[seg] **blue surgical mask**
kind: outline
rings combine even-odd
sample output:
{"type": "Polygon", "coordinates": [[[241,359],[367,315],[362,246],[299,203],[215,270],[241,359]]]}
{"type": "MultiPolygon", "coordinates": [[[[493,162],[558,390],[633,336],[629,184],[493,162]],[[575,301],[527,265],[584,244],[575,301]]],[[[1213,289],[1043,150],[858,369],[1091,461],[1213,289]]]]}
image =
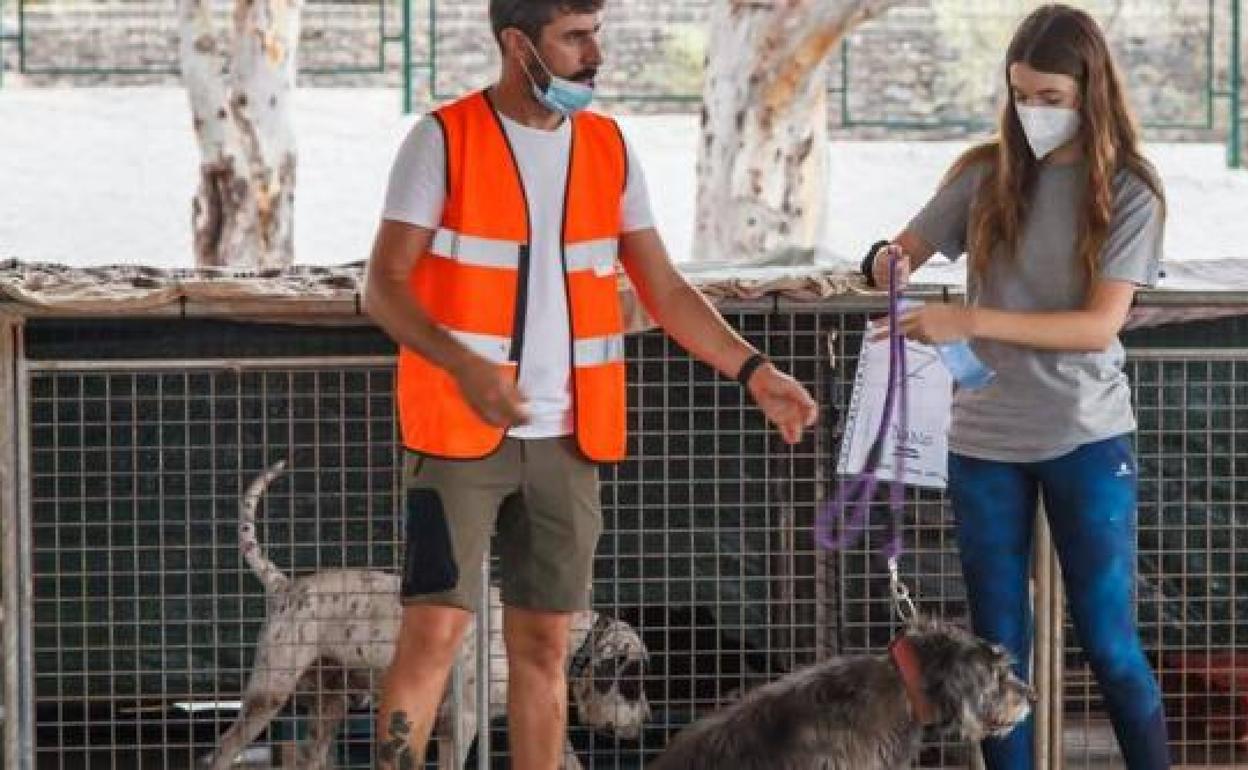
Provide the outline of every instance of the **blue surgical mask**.
{"type": "Polygon", "coordinates": [[[584,84],[554,75],[542,60],[532,42],[525,38],[534,53],[535,58],[548,75],[549,82],[545,89],[540,88],[525,64],[525,71],[530,80],[533,94],[539,103],[552,111],[567,117],[586,108],[591,103],[593,96],[593,88],[584,84]]]}

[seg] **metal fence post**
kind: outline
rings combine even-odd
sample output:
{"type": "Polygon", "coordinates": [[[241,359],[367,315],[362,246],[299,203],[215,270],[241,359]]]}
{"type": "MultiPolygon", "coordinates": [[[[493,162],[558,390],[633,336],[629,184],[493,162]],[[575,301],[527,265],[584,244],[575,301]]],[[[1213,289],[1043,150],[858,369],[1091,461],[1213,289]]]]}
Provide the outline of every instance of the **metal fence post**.
{"type": "Polygon", "coordinates": [[[1034,758],[1036,767],[1046,769],[1050,766],[1051,732],[1050,712],[1048,706],[1054,694],[1050,674],[1052,633],[1050,609],[1052,597],[1049,587],[1049,574],[1052,567],[1052,552],[1048,529],[1042,510],[1038,510],[1033,530],[1032,569],[1032,602],[1035,625],[1031,665],[1033,684],[1040,698],[1039,707],[1034,709],[1034,758]]]}
{"type": "Polygon", "coordinates": [[[404,114],[410,114],[412,110],[412,68],[411,31],[412,12],[411,5],[414,0],[402,0],[402,109],[404,114]]]}
{"type": "MultiPolygon", "coordinates": [[[[462,766],[461,758],[465,756],[464,744],[469,737],[465,735],[463,721],[461,717],[464,692],[464,662],[458,654],[451,670],[450,692],[451,720],[451,743],[454,753],[456,766],[462,766]]],[[[446,762],[440,756],[439,762],[446,762]]]]}
{"type": "MultiPolygon", "coordinates": [[[[454,753],[454,767],[461,767],[467,759],[473,736],[465,732],[461,716],[465,694],[464,670],[466,666],[475,666],[478,673],[475,692],[475,717],[478,758],[478,768],[489,770],[490,753],[489,748],[490,637],[490,560],[487,552],[482,569],[482,590],[479,598],[480,604],[475,620],[476,647],[477,653],[475,660],[466,660],[457,655],[451,673],[451,702],[453,717],[451,721],[451,741],[454,753]]],[[[445,763],[445,759],[440,757],[439,761],[445,763]]]]}
{"type": "Polygon", "coordinates": [[[1066,766],[1065,733],[1065,599],[1060,563],[1052,546],[1049,535],[1050,546],[1049,550],[1051,566],[1049,588],[1051,596],[1049,621],[1051,625],[1050,646],[1051,656],[1049,674],[1053,690],[1053,697],[1049,700],[1050,724],[1052,743],[1052,757],[1051,770],[1062,770],[1066,766]]]}
{"type": "Polygon", "coordinates": [[[1032,678],[1040,699],[1034,715],[1035,727],[1034,746],[1035,766],[1044,770],[1060,770],[1064,765],[1063,722],[1064,688],[1063,663],[1064,641],[1064,596],[1061,583],[1060,567],[1055,554],[1043,502],[1038,500],[1033,540],[1033,608],[1035,631],[1032,649],[1032,678]]]}
{"type": "Polygon", "coordinates": [[[29,475],[25,459],[30,446],[26,388],[28,379],[24,376],[21,319],[0,312],[0,527],[3,531],[3,551],[0,557],[3,574],[4,718],[4,767],[14,770],[29,770],[34,767],[31,626],[29,475]]]}
{"type": "Polygon", "coordinates": [[[18,44],[18,61],[17,72],[21,73],[25,73],[27,69],[26,56],[26,35],[25,10],[26,0],[17,0],[17,8],[18,12],[17,23],[16,37],[18,44]]]}
{"type": "Polygon", "coordinates": [[[428,99],[431,104],[438,102],[437,77],[438,68],[437,53],[437,0],[429,0],[428,37],[428,64],[429,68],[428,83],[429,92],[428,99]]]}
{"type": "Polygon", "coordinates": [[[1240,168],[1243,162],[1244,140],[1243,129],[1244,115],[1243,92],[1243,41],[1242,8],[1241,0],[1231,0],[1231,33],[1230,92],[1230,128],[1228,144],[1228,165],[1233,168],[1240,168]]]}
{"type": "Polygon", "coordinates": [[[476,705],[478,713],[477,750],[477,766],[479,770],[490,770],[490,738],[491,640],[490,565],[490,557],[488,549],[482,563],[481,587],[476,619],[477,627],[477,701],[476,705]]]}

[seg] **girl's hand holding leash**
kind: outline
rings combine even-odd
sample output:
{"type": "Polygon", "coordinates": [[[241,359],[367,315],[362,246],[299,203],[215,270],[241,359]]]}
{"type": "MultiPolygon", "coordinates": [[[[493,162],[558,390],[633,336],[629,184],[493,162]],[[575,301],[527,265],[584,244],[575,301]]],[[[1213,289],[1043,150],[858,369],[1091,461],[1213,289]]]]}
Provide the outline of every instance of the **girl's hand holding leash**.
{"type": "Polygon", "coordinates": [[[903,290],[908,284],[911,271],[911,258],[898,244],[889,244],[882,247],[876,251],[872,261],[871,268],[874,285],[878,287],[889,287],[891,263],[896,259],[896,272],[893,276],[896,280],[896,287],[898,291],[903,290]]]}
{"type": "MultiPolygon", "coordinates": [[[[944,303],[905,308],[903,302],[903,310],[896,319],[902,336],[927,344],[939,344],[969,340],[975,336],[975,317],[974,308],[944,303]]],[[[911,270],[911,258],[897,243],[880,247],[871,264],[873,277],[877,286],[889,286],[890,268],[895,261],[893,277],[898,292],[908,286],[911,270]]],[[[888,337],[888,318],[872,322],[871,341],[877,341],[888,337]]]]}

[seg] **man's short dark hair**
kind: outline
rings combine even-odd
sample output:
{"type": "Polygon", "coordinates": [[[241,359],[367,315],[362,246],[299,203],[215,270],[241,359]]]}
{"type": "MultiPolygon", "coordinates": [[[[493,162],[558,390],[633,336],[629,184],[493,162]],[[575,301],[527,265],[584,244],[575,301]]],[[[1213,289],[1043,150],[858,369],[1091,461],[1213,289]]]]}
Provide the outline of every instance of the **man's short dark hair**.
{"type": "Polygon", "coordinates": [[[501,30],[510,27],[517,28],[535,42],[539,39],[542,28],[553,20],[557,12],[572,13],[593,13],[601,10],[606,0],[490,0],[489,10],[492,29],[495,38],[501,42],[501,30]]]}

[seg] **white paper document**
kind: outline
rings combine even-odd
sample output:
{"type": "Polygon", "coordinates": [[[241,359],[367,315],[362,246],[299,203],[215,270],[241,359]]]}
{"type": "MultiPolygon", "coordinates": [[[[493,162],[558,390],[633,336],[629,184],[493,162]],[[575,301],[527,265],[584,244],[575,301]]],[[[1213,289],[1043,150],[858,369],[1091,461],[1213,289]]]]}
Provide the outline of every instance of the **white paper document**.
{"type": "MultiPolygon", "coordinates": [[[[880,480],[897,481],[897,455],[904,452],[904,484],[943,490],[947,482],[948,431],[951,411],[952,379],[934,347],[906,340],[907,375],[905,383],[908,400],[908,424],[905,436],[901,436],[899,395],[884,443],[877,475],[880,480]]],[[[887,338],[874,341],[864,337],[845,423],[845,429],[837,470],[843,476],[861,472],[871,445],[878,431],[885,404],[889,363],[889,342],[887,338]]]]}

